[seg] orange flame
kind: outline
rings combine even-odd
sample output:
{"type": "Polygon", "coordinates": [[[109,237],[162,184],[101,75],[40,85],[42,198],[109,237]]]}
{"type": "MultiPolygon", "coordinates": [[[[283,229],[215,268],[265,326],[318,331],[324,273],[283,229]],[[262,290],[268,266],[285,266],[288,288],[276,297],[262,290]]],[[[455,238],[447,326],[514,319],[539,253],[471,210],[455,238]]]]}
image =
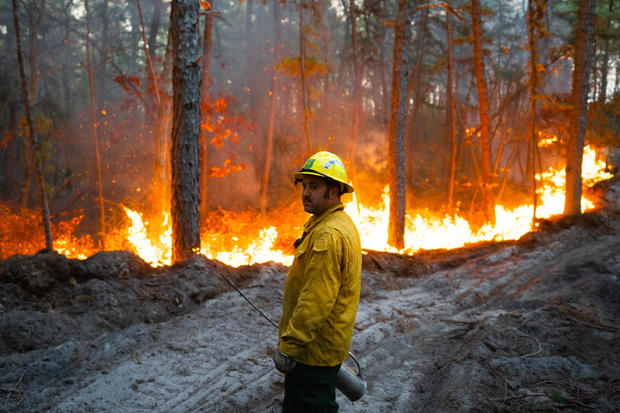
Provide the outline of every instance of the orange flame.
{"type": "MultiPolygon", "coordinates": [[[[389,219],[389,188],[385,186],[380,206],[374,207],[358,204],[354,197],[346,206],[346,210],[358,227],[363,249],[411,254],[422,249],[455,248],[480,241],[517,239],[531,230],[532,205],[526,204],[510,209],[498,204],[495,209],[496,224],[473,229],[468,221],[461,216],[437,215],[429,211],[405,215],[405,249],[397,250],[387,245],[387,231],[389,219]]],[[[284,211],[275,212],[264,218],[251,211],[238,214],[219,210],[209,220],[210,228],[202,234],[199,253],[209,258],[218,260],[234,267],[272,261],[290,265],[293,259],[292,241],[301,233],[304,213],[294,205],[284,211]],[[286,214],[285,220],[276,214],[286,214]]],[[[105,249],[130,249],[153,267],[171,264],[171,227],[168,214],[162,214],[163,230],[157,230],[137,211],[124,207],[129,224],[107,235],[105,241],[105,249]]],[[[564,202],[565,170],[551,168],[541,174],[537,174],[539,203],[537,207],[537,217],[544,218],[563,213],[564,202]]],[[[90,237],[76,238],[71,233],[82,217],[77,217],[57,229],[54,244],[57,251],[71,258],[83,259],[98,251],[90,237]]],[[[612,176],[606,169],[605,163],[598,159],[594,149],[586,145],[584,149],[582,172],[584,185],[588,186],[612,176]]],[[[19,253],[34,253],[41,243],[36,240],[23,240],[14,245],[19,253]]],[[[582,211],[593,209],[595,204],[584,196],[582,200],[582,211]]],[[[22,223],[23,219],[3,220],[16,225],[22,223]]]]}
{"type": "MultiPolygon", "coordinates": [[[[459,216],[437,216],[430,213],[411,215],[406,215],[405,248],[399,251],[387,245],[387,231],[389,219],[389,187],[386,186],[383,193],[381,205],[375,208],[357,204],[355,198],[346,205],[346,209],[358,228],[364,249],[411,254],[422,249],[455,248],[476,242],[501,239],[505,240],[516,239],[531,230],[532,205],[526,204],[513,209],[508,209],[500,205],[496,206],[496,226],[486,225],[474,232],[467,220],[459,216]]],[[[217,233],[203,234],[200,253],[209,258],[218,260],[234,267],[270,261],[291,265],[293,257],[289,251],[284,251],[276,245],[278,230],[274,225],[266,228],[259,228],[253,233],[246,233],[243,240],[237,235],[230,237],[229,247],[224,249],[220,237],[227,237],[227,234],[217,233]]],[[[126,211],[132,222],[132,226],[127,229],[127,238],[133,246],[135,252],[152,265],[156,266],[170,263],[171,233],[169,227],[154,243],[147,235],[139,213],[126,208],[126,211]]],[[[564,169],[557,170],[551,169],[536,176],[539,183],[540,204],[537,208],[537,217],[545,218],[562,213],[564,205],[564,195],[565,175],[564,169]]],[[[596,159],[596,151],[587,145],[584,149],[583,166],[584,184],[591,185],[601,180],[610,178],[611,174],[604,171],[606,165],[601,161],[596,159]]],[[[584,197],[581,208],[585,211],[594,208],[594,203],[584,197]]]]}

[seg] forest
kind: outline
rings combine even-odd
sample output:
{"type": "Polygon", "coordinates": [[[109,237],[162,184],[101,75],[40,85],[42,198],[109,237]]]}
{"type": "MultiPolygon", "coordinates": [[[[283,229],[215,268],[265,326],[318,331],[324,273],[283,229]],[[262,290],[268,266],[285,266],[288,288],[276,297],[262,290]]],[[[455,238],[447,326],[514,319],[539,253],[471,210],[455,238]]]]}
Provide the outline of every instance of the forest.
{"type": "Polygon", "coordinates": [[[360,233],[362,252],[361,288],[350,350],[357,360],[356,373],[367,385],[364,395],[354,402],[338,390],[336,400],[342,412],[620,412],[620,176],[620,11],[615,0],[450,0],[2,0],[0,8],[0,238],[0,412],[281,412],[285,378],[271,360],[279,343],[274,321],[281,315],[284,285],[306,215],[293,176],[314,151],[329,150],[343,158],[355,193],[342,195],[344,205],[360,233]]]}
{"type": "Polygon", "coordinates": [[[414,245],[409,230],[422,215],[430,228],[434,221],[464,222],[471,234],[458,245],[485,239],[514,239],[537,227],[536,219],[558,214],[579,214],[584,208],[581,187],[589,182],[581,159],[591,155],[597,173],[609,178],[614,166],[606,164],[620,140],[619,4],[611,0],[448,1],[302,0],[297,1],[219,0],[206,1],[10,0],[0,6],[0,66],[5,80],[0,87],[0,166],[0,257],[35,252],[46,246],[80,259],[100,250],[141,249],[129,236],[137,227],[149,248],[167,250],[149,262],[170,263],[170,239],[159,246],[161,236],[170,238],[172,184],[174,124],[180,116],[193,116],[196,127],[187,139],[198,151],[197,183],[192,188],[199,212],[188,226],[201,229],[188,250],[199,247],[209,258],[241,248],[248,264],[246,247],[254,238],[270,238],[270,257],[290,254],[290,244],[303,220],[291,176],[309,155],[320,149],[336,152],[346,161],[358,211],[369,205],[368,219],[379,220],[378,204],[385,208],[379,244],[365,248],[412,252],[433,247],[414,245]],[[190,88],[199,105],[190,113],[173,113],[173,69],[185,58],[194,80],[190,88]],[[524,227],[516,236],[501,227],[499,207],[509,209],[527,205],[527,212],[518,216],[524,227]],[[556,189],[562,198],[547,212],[545,196],[551,170],[567,177],[556,189]],[[174,50],[174,28],[187,21],[191,22],[190,38],[177,40],[188,56],[174,50]],[[175,3],[187,10],[174,14],[175,3]]]}

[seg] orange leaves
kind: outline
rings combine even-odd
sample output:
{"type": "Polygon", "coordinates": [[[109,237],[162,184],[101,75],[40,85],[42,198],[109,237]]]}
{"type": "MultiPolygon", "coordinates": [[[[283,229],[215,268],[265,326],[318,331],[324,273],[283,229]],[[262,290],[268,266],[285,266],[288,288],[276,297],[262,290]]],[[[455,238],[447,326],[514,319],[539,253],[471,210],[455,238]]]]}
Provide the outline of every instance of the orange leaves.
{"type": "Polygon", "coordinates": [[[223,113],[222,114],[226,112],[227,103],[223,97],[222,97],[216,101],[215,104],[215,108],[216,112],[221,113],[223,113]]]}
{"type": "MultiPolygon", "coordinates": [[[[232,135],[232,131],[229,129],[225,129],[223,132],[219,126],[215,127],[216,134],[212,138],[210,141],[214,146],[221,147],[223,144],[223,140],[227,139],[232,135]]],[[[236,135],[234,135],[232,141],[234,143],[238,142],[239,137],[236,135]]]]}
{"type": "Polygon", "coordinates": [[[212,6],[210,2],[206,0],[200,0],[200,5],[203,10],[211,10],[212,6]]]}
{"type": "Polygon", "coordinates": [[[222,168],[218,167],[210,167],[210,176],[212,177],[221,178],[226,176],[232,173],[238,172],[243,170],[247,167],[245,163],[238,164],[230,159],[225,159],[224,163],[222,168]]]}
{"type": "Polygon", "coordinates": [[[228,103],[224,96],[216,100],[209,99],[201,104],[202,111],[204,115],[201,124],[201,129],[214,135],[210,139],[210,143],[219,148],[223,146],[225,140],[230,139],[230,142],[237,143],[240,138],[234,130],[244,126],[244,118],[227,114],[227,109],[228,103]]]}
{"type": "MultiPolygon", "coordinates": [[[[275,65],[275,69],[283,72],[287,74],[292,76],[296,75],[300,75],[300,57],[295,57],[293,58],[283,58],[279,64],[275,65]]],[[[305,76],[311,77],[318,74],[327,74],[327,69],[325,64],[320,62],[314,57],[307,57],[304,61],[305,76]]]]}

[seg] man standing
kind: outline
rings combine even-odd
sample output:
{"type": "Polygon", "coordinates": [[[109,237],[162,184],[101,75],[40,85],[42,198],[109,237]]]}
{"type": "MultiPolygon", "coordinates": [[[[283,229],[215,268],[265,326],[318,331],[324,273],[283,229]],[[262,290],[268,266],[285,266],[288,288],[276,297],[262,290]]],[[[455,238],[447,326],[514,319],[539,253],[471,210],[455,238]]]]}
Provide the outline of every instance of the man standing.
{"type": "Polygon", "coordinates": [[[322,151],[315,154],[307,160],[302,169],[295,174],[295,183],[302,182],[302,199],[304,210],[313,215],[305,222],[303,236],[295,242],[295,259],[286,277],[279,329],[278,347],[273,358],[277,369],[285,374],[285,390],[283,412],[335,412],[339,409],[335,399],[336,378],[342,362],[346,359],[351,341],[360,292],[362,259],[359,234],[353,222],[345,212],[340,198],[342,193],[353,192],[353,188],[348,182],[346,169],[339,157],[329,152],[322,151]]]}

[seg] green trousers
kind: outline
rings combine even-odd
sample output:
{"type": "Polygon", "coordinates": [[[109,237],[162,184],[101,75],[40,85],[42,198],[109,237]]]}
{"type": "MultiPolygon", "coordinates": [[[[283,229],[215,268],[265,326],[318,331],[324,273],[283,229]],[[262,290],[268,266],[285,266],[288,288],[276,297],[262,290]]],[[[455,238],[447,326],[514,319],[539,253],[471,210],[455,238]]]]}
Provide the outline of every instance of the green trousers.
{"type": "Polygon", "coordinates": [[[285,376],[285,392],[282,413],[334,413],[338,411],[338,405],[335,400],[336,379],[340,366],[329,367],[311,366],[298,362],[292,372],[285,376]]]}

